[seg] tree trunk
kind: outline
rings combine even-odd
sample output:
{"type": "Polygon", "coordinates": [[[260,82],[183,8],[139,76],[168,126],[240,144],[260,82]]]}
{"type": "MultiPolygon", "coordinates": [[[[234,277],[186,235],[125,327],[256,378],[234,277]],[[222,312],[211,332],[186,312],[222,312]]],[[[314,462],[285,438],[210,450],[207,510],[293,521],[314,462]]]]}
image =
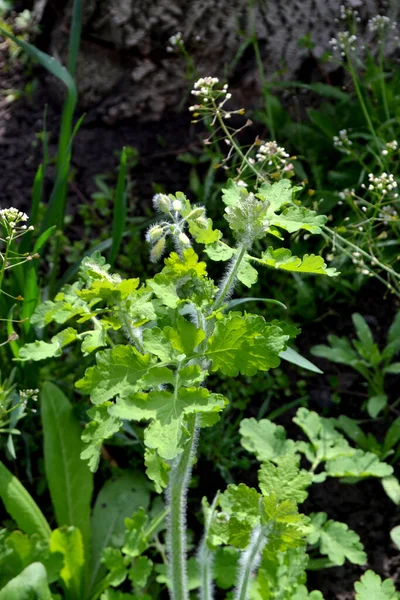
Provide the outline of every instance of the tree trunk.
{"type": "MultiPolygon", "coordinates": [[[[254,95],[258,90],[261,79],[251,42],[252,34],[256,35],[267,81],[279,70],[285,79],[321,80],[321,72],[318,68],[318,60],[330,47],[328,41],[347,26],[341,21],[335,21],[339,16],[341,0],[84,0],[83,33],[77,76],[81,107],[110,123],[122,118],[137,116],[146,119],[159,119],[168,110],[173,110],[188,91],[191,83],[186,75],[185,60],[177,51],[168,51],[169,37],[180,31],[186,48],[200,76],[212,75],[225,79],[244,93],[254,95]],[[300,39],[312,41],[312,46],[298,43],[300,39]]],[[[361,20],[359,25],[361,42],[367,43],[373,39],[366,25],[369,18],[377,14],[387,14],[395,19],[397,1],[392,0],[391,6],[383,0],[352,0],[346,4],[360,10],[361,20]]],[[[66,2],[67,8],[60,11],[61,2],[57,2],[57,13],[53,12],[50,52],[65,61],[72,2],[66,2]]],[[[36,0],[37,14],[44,14],[45,0],[36,0]]],[[[323,69],[326,74],[338,67],[332,63],[325,63],[323,69]]]]}

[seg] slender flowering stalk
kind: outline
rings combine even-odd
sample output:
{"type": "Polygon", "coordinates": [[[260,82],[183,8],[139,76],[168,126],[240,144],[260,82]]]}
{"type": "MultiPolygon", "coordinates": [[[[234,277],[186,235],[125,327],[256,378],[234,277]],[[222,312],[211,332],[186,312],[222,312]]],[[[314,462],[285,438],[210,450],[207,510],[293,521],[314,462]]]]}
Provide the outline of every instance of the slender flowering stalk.
{"type": "Polygon", "coordinates": [[[189,594],[187,580],[186,515],[186,505],[187,491],[192,469],[192,464],[198,436],[198,429],[195,415],[189,415],[187,429],[190,437],[181,455],[174,461],[169,477],[169,486],[167,494],[167,499],[169,506],[169,514],[167,536],[169,577],[171,584],[171,600],[189,600],[189,594]]]}
{"type": "Polygon", "coordinates": [[[199,599],[201,600],[213,600],[214,596],[213,591],[213,575],[212,571],[214,554],[207,545],[207,539],[218,499],[218,493],[217,493],[209,510],[206,516],[205,523],[205,528],[203,538],[200,545],[197,558],[200,571],[200,579],[201,583],[199,599]]]}
{"type": "Polygon", "coordinates": [[[234,598],[234,600],[248,600],[249,589],[251,581],[251,576],[258,566],[261,558],[262,551],[268,539],[268,528],[257,525],[253,530],[250,542],[246,550],[242,554],[239,565],[239,573],[238,582],[234,598]]]}

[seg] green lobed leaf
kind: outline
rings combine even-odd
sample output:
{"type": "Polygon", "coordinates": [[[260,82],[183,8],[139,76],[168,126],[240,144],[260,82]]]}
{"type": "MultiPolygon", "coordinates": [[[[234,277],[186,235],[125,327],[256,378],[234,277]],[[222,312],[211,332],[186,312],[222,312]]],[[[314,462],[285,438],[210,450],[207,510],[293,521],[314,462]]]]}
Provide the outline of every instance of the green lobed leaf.
{"type": "Polygon", "coordinates": [[[400,596],[396,591],[393,581],[390,579],[382,580],[379,575],[378,575],[371,570],[369,570],[364,573],[359,582],[356,582],[354,586],[356,594],[356,600],[398,600],[400,596]]]}
{"type": "Polygon", "coordinates": [[[293,256],[290,250],[283,248],[273,249],[272,247],[268,247],[268,249],[262,253],[261,259],[257,259],[257,262],[259,262],[266,266],[283,270],[315,274],[321,274],[331,276],[330,277],[340,275],[335,268],[328,268],[322,257],[317,255],[305,255],[301,258],[296,256],[293,256]]]}
{"type": "Polygon", "coordinates": [[[103,566],[108,570],[107,579],[110,585],[117,587],[123,583],[127,577],[128,573],[129,560],[128,557],[124,557],[119,549],[107,547],[103,551],[101,561],[103,566]]]}
{"type": "Polygon", "coordinates": [[[364,565],[367,560],[367,556],[363,549],[359,536],[344,523],[331,520],[326,520],[327,516],[326,513],[315,513],[310,515],[312,530],[308,537],[309,544],[319,544],[321,554],[327,555],[330,561],[335,565],[342,566],[347,558],[352,564],[364,565]]]}
{"type": "Polygon", "coordinates": [[[352,456],[344,456],[335,458],[328,461],[326,465],[326,471],[330,476],[339,477],[354,477],[358,478],[375,477],[383,478],[392,475],[393,471],[393,467],[385,462],[381,462],[376,454],[369,452],[364,452],[361,450],[356,450],[352,456]]]}
{"type": "Polygon", "coordinates": [[[151,449],[146,449],[144,459],[145,464],[146,468],[146,474],[148,478],[154,482],[155,491],[160,494],[167,487],[168,483],[169,472],[171,468],[163,459],[159,457],[156,451],[151,449]]]}
{"type": "Polygon", "coordinates": [[[19,350],[18,361],[24,361],[31,360],[38,361],[53,357],[61,356],[64,347],[76,340],[77,336],[77,331],[72,328],[67,328],[51,338],[51,342],[49,343],[37,340],[35,342],[26,344],[19,350]]]}
{"type": "Polygon", "coordinates": [[[144,556],[140,556],[134,562],[132,566],[129,571],[128,576],[130,580],[134,585],[142,588],[146,586],[147,581],[152,571],[153,565],[152,560],[144,556]]]}
{"type": "Polygon", "coordinates": [[[250,452],[254,453],[259,461],[276,460],[278,457],[295,452],[295,443],[291,440],[287,440],[285,429],[266,419],[258,421],[253,418],[241,420],[240,427],[241,445],[250,452]]]}
{"type": "Polygon", "coordinates": [[[110,415],[108,411],[112,403],[107,402],[91,408],[87,414],[92,420],[86,426],[82,434],[82,441],[86,444],[80,455],[82,460],[87,460],[89,468],[93,473],[97,470],[100,456],[101,448],[105,440],[111,438],[113,434],[118,432],[122,426],[122,422],[118,419],[110,415]]]}
{"type": "Polygon", "coordinates": [[[96,354],[96,366],[87,369],[83,378],[77,381],[76,387],[84,393],[91,395],[91,399],[94,404],[100,404],[118,395],[128,394],[138,388],[138,382],[148,371],[151,366],[151,355],[142,355],[132,346],[124,346],[120,345],[108,350],[101,351],[96,354]]]}
{"type": "Polygon", "coordinates": [[[66,600],[78,600],[83,597],[83,579],[85,558],[84,557],[84,551],[81,533],[76,527],[68,527],[64,526],[53,531],[50,537],[50,548],[51,552],[57,552],[62,554],[63,558],[63,566],[60,573],[60,576],[66,588],[66,600]]]}
{"type": "Polygon", "coordinates": [[[294,454],[288,454],[276,459],[277,467],[271,462],[264,462],[258,472],[259,486],[264,495],[275,495],[280,500],[293,500],[298,503],[304,502],[308,495],[306,490],[312,484],[312,475],[306,471],[299,469],[300,457],[294,454]]]}
{"type": "Polygon", "coordinates": [[[267,371],[271,368],[277,367],[280,363],[279,354],[283,349],[289,336],[284,335],[281,328],[267,324],[261,315],[248,315],[234,312],[217,322],[214,332],[209,341],[205,356],[213,361],[212,371],[220,370],[223,374],[235,377],[240,374],[252,376],[259,370],[267,371]]]}

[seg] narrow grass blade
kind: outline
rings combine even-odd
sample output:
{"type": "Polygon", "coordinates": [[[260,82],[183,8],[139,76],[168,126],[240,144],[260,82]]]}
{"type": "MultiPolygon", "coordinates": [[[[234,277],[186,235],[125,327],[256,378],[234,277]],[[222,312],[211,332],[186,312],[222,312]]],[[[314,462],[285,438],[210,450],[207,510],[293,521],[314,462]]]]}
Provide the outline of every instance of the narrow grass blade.
{"type": "Polygon", "coordinates": [[[81,0],[75,0],[73,6],[72,20],[71,25],[69,41],[68,66],[68,70],[70,74],[74,77],[75,75],[79,51],[81,34],[82,24],[82,5],[81,0]]]}
{"type": "Polygon", "coordinates": [[[234,307],[247,302],[262,302],[272,304],[274,304],[286,310],[287,308],[283,303],[277,300],[265,298],[253,297],[247,297],[243,298],[240,298],[229,301],[227,307],[228,311],[234,307]]]}
{"type": "Polygon", "coordinates": [[[291,348],[287,348],[286,350],[282,351],[279,355],[280,358],[285,360],[301,368],[311,371],[315,373],[322,374],[323,372],[315,365],[310,361],[298,353],[298,352],[291,348]]]}
{"type": "Polygon", "coordinates": [[[126,205],[126,179],[127,171],[126,148],[122,149],[117,186],[114,203],[114,211],[112,237],[113,240],[109,260],[112,267],[114,263],[119,251],[123,234],[125,229],[126,223],[127,206],[126,205]]]}

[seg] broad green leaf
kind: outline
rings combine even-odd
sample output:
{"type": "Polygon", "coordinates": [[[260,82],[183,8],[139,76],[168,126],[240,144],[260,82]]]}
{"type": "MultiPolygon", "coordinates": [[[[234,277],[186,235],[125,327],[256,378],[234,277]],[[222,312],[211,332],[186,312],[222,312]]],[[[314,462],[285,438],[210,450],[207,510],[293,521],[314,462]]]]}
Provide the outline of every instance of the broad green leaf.
{"type": "Polygon", "coordinates": [[[38,361],[53,357],[61,356],[64,347],[76,340],[77,336],[77,331],[72,328],[67,328],[56,335],[52,338],[50,343],[37,340],[35,342],[26,344],[20,349],[18,360],[23,361],[31,360],[38,361]]]}
{"type": "Polygon", "coordinates": [[[222,200],[226,206],[233,206],[237,203],[240,198],[242,187],[237,185],[232,179],[229,179],[227,183],[227,187],[222,189],[222,200]]]}
{"type": "Polygon", "coordinates": [[[126,472],[114,476],[103,485],[96,499],[91,522],[92,536],[92,546],[89,591],[93,590],[104,575],[104,569],[101,565],[102,550],[108,546],[122,547],[125,529],[124,520],[140,507],[148,508],[150,495],[147,482],[143,475],[138,472],[126,472]]]}
{"type": "Polygon", "coordinates": [[[80,455],[82,460],[87,460],[89,468],[93,472],[97,471],[101,450],[104,440],[111,438],[113,434],[118,432],[122,426],[122,422],[118,419],[110,415],[108,411],[112,403],[108,402],[90,408],[87,414],[92,420],[86,426],[82,434],[82,441],[86,444],[80,455]]]}
{"type": "Polygon", "coordinates": [[[163,273],[158,274],[152,279],[147,282],[148,286],[152,289],[155,294],[161,301],[164,305],[170,308],[175,308],[178,306],[180,299],[176,291],[176,287],[174,283],[163,273]]]}
{"type": "Polygon", "coordinates": [[[363,478],[372,476],[382,478],[392,475],[393,471],[393,467],[386,463],[380,461],[377,455],[370,452],[364,452],[361,450],[356,450],[352,456],[342,456],[328,461],[326,465],[326,471],[330,476],[339,477],[350,477],[363,478]]]}
{"type": "Polygon", "coordinates": [[[84,332],[85,337],[84,338],[81,347],[81,349],[84,355],[85,356],[90,353],[99,348],[107,345],[107,334],[106,330],[102,329],[97,329],[88,332],[84,332]]]}
{"type": "Polygon", "coordinates": [[[134,420],[148,419],[152,421],[145,433],[145,444],[150,448],[157,449],[160,456],[166,459],[174,459],[182,450],[181,439],[183,434],[182,425],[184,415],[196,413],[221,412],[228,401],[220,394],[211,394],[206,388],[180,388],[176,394],[165,390],[155,390],[147,394],[140,393],[126,398],[118,398],[114,406],[109,409],[111,415],[121,419],[134,420]]]}
{"type": "Polygon", "coordinates": [[[321,592],[317,590],[316,590],[309,592],[308,591],[305,585],[300,585],[296,591],[295,595],[289,600],[324,600],[324,598],[321,592]]]}
{"type": "Polygon", "coordinates": [[[275,495],[280,500],[293,500],[298,503],[304,502],[308,495],[307,488],[312,484],[312,475],[304,470],[299,470],[300,456],[293,454],[288,454],[276,459],[277,467],[271,462],[264,462],[258,472],[259,486],[264,495],[275,495]]]}
{"type": "Polygon", "coordinates": [[[0,591],[0,600],[52,600],[52,595],[48,586],[46,569],[40,562],[35,562],[24,569],[18,576],[13,579],[4,587],[0,591]]]}
{"type": "Polygon", "coordinates": [[[291,440],[287,440],[285,429],[266,419],[258,421],[253,418],[241,420],[240,427],[241,445],[250,452],[254,453],[259,461],[276,460],[278,457],[295,452],[295,443],[291,440]]]}
{"type": "Polygon", "coordinates": [[[148,516],[143,508],[139,508],[132,516],[132,518],[126,518],[124,521],[126,530],[125,533],[124,544],[122,549],[123,553],[130,557],[134,558],[139,556],[147,549],[147,538],[145,534],[145,527],[148,522],[148,516]]]}
{"type": "Polygon", "coordinates": [[[393,581],[389,579],[382,581],[379,575],[378,575],[371,570],[369,570],[364,573],[359,582],[356,582],[354,586],[356,594],[356,600],[398,600],[400,596],[396,591],[393,581]]]}
{"type": "Polygon", "coordinates": [[[129,561],[128,557],[124,557],[119,549],[108,547],[102,551],[102,563],[109,572],[107,575],[107,580],[110,585],[117,587],[123,583],[127,577],[129,561]]]}
{"type": "Polygon", "coordinates": [[[144,329],[143,334],[143,346],[146,352],[155,355],[163,362],[170,361],[174,354],[174,352],[170,341],[165,336],[163,331],[158,327],[144,329]]]}
{"type": "Polygon", "coordinates": [[[76,383],[76,387],[84,393],[91,395],[91,399],[94,404],[100,404],[118,395],[128,394],[137,389],[139,380],[147,373],[151,365],[151,355],[142,355],[132,346],[124,346],[120,345],[108,350],[101,351],[96,354],[96,366],[87,369],[83,378],[76,383]]]}
{"type": "Polygon", "coordinates": [[[45,472],[56,517],[59,526],[66,525],[74,526],[80,530],[86,554],[88,554],[90,543],[90,511],[93,488],[93,476],[86,464],[81,460],[80,456],[83,446],[81,439],[82,430],[79,421],[74,414],[72,405],[60,389],[50,382],[45,382],[42,389],[41,400],[41,412],[43,425],[45,472]]]}
{"type": "Polygon", "coordinates": [[[343,565],[346,559],[355,564],[361,565],[365,564],[367,560],[367,556],[363,549],[359,536],[344,523],[331,520],[326,520],[326,513],[317,513],[311,515],[311,524],[312,530],[308,538],[309,543],[314,544],[319,544],[321,554],[326,555],[333,564],[339,566],[343,565]]]}
{"type": "Polygon", "coordinates": [[[156,451],[150,449],[146,449],[144,458],[146,469],[146,474],[150,480],[154,482],[155,489],[158,494],[162,493],[163,489],[167,487],[168,483],[168,475],[171,467],[166,461],[159,457],[156,451]]]}
{"type": "Polygon", "coordinates": [[[347,338],[340,338],[331,334],[328,339],[330,346],[324,345],[318,345],[311,348],[311,353],[315,356],[327,359],[335,363],[351,365],[352,366],[360,360],[358,355],[351,345],[347,338]]]}
{"type": "Polygon", "coordinates": [[[356,453],[355,449],[351,448],[342,434],[335,429],[336,421],[333,419],[322,418],[316,412],[303,408],[299,408],[293,421],[300,427],[309,439],[311,443],[297,442],[297,448],[306,455],[307,459],[312,463],[316,460],[322,462],[340,457],[349,457],[356,453]]]}
{"type": "Polygon", "coordinates": [[[284,335],[280,327],[268,325],[260,315],[241,315],[241,313],[231,313],[217,323],[213,334],[209,341],[205,356],[213,361],[212,371],[220,370],[223,374],[235,377],[240,374],[253,376],[258,370],[267,370],[279,366],[280,362],[278,354],[282,351],[289,336],[284,335]]]}
{"type": "Polygon", "coordinates": [[[400,551],[400,525],[397,526],[390,530],[390,536],[393,542],[397,547],[400,551]]]}
{"type": "Polygon", "coordinates": [[[168,327],[164,328],[164,335],[171,343],[172,347],[180,353],[190,356],[194,350],[205,338],[205,333],[202,329],[198,329],[195,324],[180,316],[176,319],[175,327],[168,327]]]}
{"type": "Polygon", "coordinates": [[[257,282],[258,277],[258,273],[256,269],[251,265],[250,258],[247,254],[241,262],[237,273],[237,277],[239,281],[249,288],[257,282]]]}
{"type": "Polygon", "coordinates": [[[301,258],[291,254],[290,250],[283,248],[274,249],[270,247],[262,253],[261,259],[257,259],[258,262],[266,266],[288,271],[292,271],[315,274],[322,274],[330,276],[335,276],[339,275],[335,268],[328,268],[322,257],[317,255],[305,255],[301,258]]]}
{"type": "Polygon", "coordinates": [[[66,588],[66,600],[81,600],[83,596],[83,578],[85,558],[81,533],[78,528],[65,526],[53,531],[50,537],[50,548],[51,552],[58,552],[62,554],[63,558],[63,568],[61,569],[60,576],[66,588]]]}
{"type": "Polygon", "coordinates": [[[392,449],[400,440],[400,417],[396,417],[398,418],[394,420],[386,434],[384,442],[384,452],[386,453],[392,449]]]}
{"type": "Polygon", "coordinates": [[[232,587],[236,583],[239,554],[235,548],[231,547],[219,547],[215,552],[213,567],[215,581],[218,587],[226,590],[232,587]]]}
{"type": "Polygon", "coordinates": [[[43,538],[48,539],[50,535],[51,531],[50,527],[42,512],[32,497],[26,489],[14,475],[0,461],[0,496],[8,513],[15,521],[20,529],[29,535],[36,534],[43,538]]]}
{"type": "Polygon", "coordinates": [[[398,506],[400,506],[400,481],[394,476],[393,475],[382,478],[381,482],[384,489],[389,498],[398,506]]]}
{"type": "Polygon", "coordinates": [[[225,261],[230,260],[235,253],[235,250],[226,244],[222,243],[215,243],[206,246],[205,251],[209,258],[214,261],[225,261]]]}
{"type": "Polygon", "coordinates": [[[383,351],[383,356],[385,360],[391,361],[395,355],[400,349],[400,310],[396,315],[394,320],[389,330],[388,336],[387,345],[383,351]]]}
{"type": "Polygon", "coordinates": [[[299,367],[315,373],[322,374],[323,372],[315,365],[310,361],[301,355],[295,350],[289,347],[279,353],[279,357],[299,367]]]}
{"type": "Polygon", "coordinates": [[[386,373],[393,374],[400,374],[400,362],[395,362],[397,363],[393,363],[384,369],[385,374],[386,373]]]}
{"type": "Polygon", "coordinates": [[[384,395],[378,395],[370,397],[367,402],[367,409],[368,413],[372,418],[376,418],[381,411],[387,406],[387,396],[383,394],[384,395]]]}
{"type": "Polygon", "coordinates": [[[129,571],[128,576],[130,580],[134,585],[134,586],[145,587],[148,579],[152,571],[153,565],[152,560],[144,556],[140,556],[134,561],[132,566],[129,571]]]}

